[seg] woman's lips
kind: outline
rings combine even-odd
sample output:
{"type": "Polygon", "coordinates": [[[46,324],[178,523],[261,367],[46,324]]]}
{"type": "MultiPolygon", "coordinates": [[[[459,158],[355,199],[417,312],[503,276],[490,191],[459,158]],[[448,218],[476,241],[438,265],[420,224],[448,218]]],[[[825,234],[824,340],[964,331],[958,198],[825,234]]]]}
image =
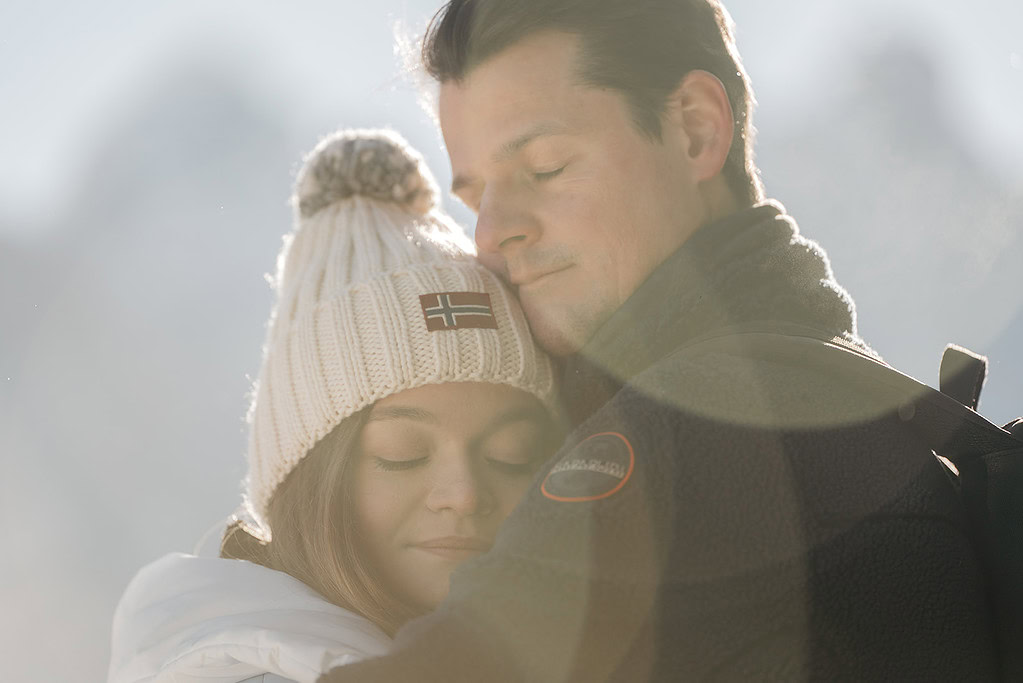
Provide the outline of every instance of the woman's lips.
{"type": "Polygon", "coordinates": [[[488,551],[493,542],[478,537],[448,536],[430,539],[412,544],[414,548],[450,559],[464,559],[488,551]]]}

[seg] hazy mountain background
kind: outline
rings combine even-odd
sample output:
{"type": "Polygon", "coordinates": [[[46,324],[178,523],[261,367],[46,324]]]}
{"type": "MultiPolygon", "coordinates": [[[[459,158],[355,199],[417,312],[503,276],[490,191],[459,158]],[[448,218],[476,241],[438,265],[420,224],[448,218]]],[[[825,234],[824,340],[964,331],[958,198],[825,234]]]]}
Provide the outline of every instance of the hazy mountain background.
{"type": "MultiPolygon", "coordinates": [[[[264,2],[86,3],[7,2],[0,10],[0,393],[0,651],[8,679],[20,681],[99,681],[105,677],[112,609],[136,568],[168,550],[187,550],[236,505],[244,468],[246,392],[255,373],[271,298],[265,279],[291,219],[286,199],[301,155],[336,126],[392,125],[423,151],[443,186],[451,179],[440,140],[393,51],[395,21],[419,31],[437,2],[264,2]]],[[[861,333],[895,365],[933,384],[943,344],[954,340],[989,355],[993,364],[981,411],[1000,424],[1023,412],[1023,102],[1023,8],[1010,0],[970,3],[910,1],[805,3],[736,1],[729,4],[758,96],[759,157],[767,188],[830,253],[837,277],[857,299],[861,333]]],[[[471,216],[448,198],[447,206],[471,228],[471,216]]]]}

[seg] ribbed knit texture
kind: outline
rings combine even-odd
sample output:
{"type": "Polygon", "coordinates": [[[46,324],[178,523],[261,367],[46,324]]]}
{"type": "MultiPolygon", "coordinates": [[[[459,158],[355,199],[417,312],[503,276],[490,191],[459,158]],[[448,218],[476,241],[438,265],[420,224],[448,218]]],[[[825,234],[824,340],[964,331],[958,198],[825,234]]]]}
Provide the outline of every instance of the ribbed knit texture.
{"type": "Polygon", "coordinates": [[[324,140],[308,157],[295,185],[296,226],[279,255],[275,284],[279,299],[270,320],[262,367],[253,394],[246,501],[252,518],[263,527],[271,494],[312,447],[348,416],[386,396],[418,386],[450,382],[488,382],[509,385],[531,393],[549,406],[553,404],[553,377],[549,360],[534,344],[518,303],[496,277],[475,261],[473,245],[456,224],[435,207],[436,185],[418,154],[396,135],[386,131],[344,131],[324,140]],[[419,295],[448,292],[489,293],[497,328],[428,331],[419,295]]]}

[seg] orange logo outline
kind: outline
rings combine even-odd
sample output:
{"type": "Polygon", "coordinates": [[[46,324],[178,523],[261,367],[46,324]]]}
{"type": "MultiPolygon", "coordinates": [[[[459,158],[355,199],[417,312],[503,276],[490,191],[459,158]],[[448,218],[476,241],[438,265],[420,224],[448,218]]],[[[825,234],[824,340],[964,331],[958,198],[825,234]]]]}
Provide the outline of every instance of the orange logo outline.
{"type": "Polygon", "coordinates": [[[621,490],[630,478],[635,466],[635,456],[633,447],[626,437],[620,433],[608,431],[590,435],[569,452],[573,452],[589,440],[604,436],[611,436],[616,437],[624,443],[629,452],[629,465],[624,477],[614,488],[604,493],[592,496],[566,497],[556,495],[549,492],[546,486],[549,479],[555,472],[549,473],[541,484],[541,493],[549,499],[560,502],[588,502],[607,498],[621,490]]]}

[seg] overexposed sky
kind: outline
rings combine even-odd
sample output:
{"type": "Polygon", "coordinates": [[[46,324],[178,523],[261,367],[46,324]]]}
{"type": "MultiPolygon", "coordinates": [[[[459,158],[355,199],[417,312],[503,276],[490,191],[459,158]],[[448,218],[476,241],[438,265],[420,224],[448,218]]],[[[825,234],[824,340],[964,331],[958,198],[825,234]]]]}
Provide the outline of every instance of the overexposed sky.
{"type": "Polygon", "coordinates": [[[325,2],[286,3],[227,1],[134,2],[126,0],[84,4],[59,0],[13,1],[0,7],[0,99],[5,103],[4,126],[0,127],[0,145],[6,159],[0,167],[0,215],[31,216],[74,182],[82,157],[90,151],[91,132],[104,128],[124,104],[146,89],[151,74],[181,61],[197,46],[217,45],[223,61],[242,61],[254,87],[289,94],[297,118],[305,111],[339,108],[346,102],[363,102],[392,86],[399,71],[393,53],[392,26],[395,21],[423,24],[436,4],[430,0],[391,3],[325,2]]]}
{"type": "MultiPolygon", "coordinates": [[[[0,232],[20,231],[74,184],[82,157],[88,153],[91,133],[117,114],[118,106],[145,87],[150,72],[188,53],[191,45],[218,43],[227,58],[245,61],[253,82],[291,93],[295,115],[379,99],[394,85],[399,65],[393,54],[392,27],[398,21],[418,30],[437,7],[437,0],[407,0],[390,2],[310,1],[287,3],[243,0],[138,2],[119,0],[83,3],[60,0],[7,0],[0,9],[0,102],[4,102],[0,141],[0,232]]],[[[1012,0],[976,0],[968,4],[951,0],[833,0],[821,2],[736,0],[727,4],[738,24],[739,41],[764,111],[792,106],[843,75],[843,50],[914,27],[923,41],[933,45],[952,92],[950,103],[966,136],[1010,175],[1023,178],[1023,4],[1012,0]],[[1006,145],[1017,153],[1004,155],[1006,145]]]]}

